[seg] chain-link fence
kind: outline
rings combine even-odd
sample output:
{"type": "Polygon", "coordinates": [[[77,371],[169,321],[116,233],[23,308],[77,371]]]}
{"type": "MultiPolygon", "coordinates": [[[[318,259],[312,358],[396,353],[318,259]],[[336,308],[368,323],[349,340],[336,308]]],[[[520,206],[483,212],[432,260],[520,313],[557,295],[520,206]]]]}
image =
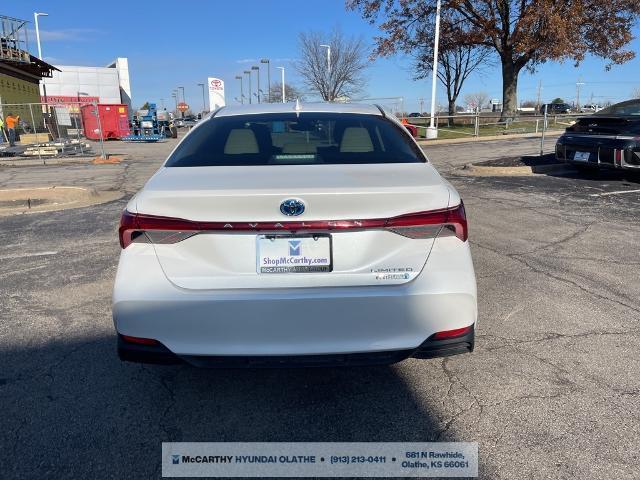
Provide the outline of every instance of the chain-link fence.
{"type": "MultiPolygon", "coordinates": [[[[0,104],[0,116],[4,123],[0,136],[0,157],[36,158],[46,163],[46,159],[67,156],[75,156],[96,155],[96,151],[101,151],[100,145],[109,135],[102,127],[95,103],[88,103],[79,101],[61,104],[28,103],[24,104],[0,104]]],[[[128,130],[128,117],[126,126],[128,130]]]]}

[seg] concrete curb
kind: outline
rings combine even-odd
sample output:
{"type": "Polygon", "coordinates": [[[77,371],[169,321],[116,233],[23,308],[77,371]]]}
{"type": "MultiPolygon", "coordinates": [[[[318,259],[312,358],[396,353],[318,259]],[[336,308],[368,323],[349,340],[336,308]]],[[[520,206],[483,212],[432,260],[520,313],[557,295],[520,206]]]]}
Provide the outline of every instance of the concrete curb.
{"type": "MultiPolygon", "coordinates": [[[[417,141],[420,146],[442,145],[462,143],[469,143],[500,140],[507,140],[517,138],[539,138],[543,135],[540,133],[527,133],[523,134],[496,135],[490,136],[474,137],[450,139],[430,140],[421,139],[417,141]]],[[[555,138],[563,133],[563,131],[554,131],[552,132],[546,132],[546,137],[551,138],[555,138]]]]}
{"type": "Polygon", "coordinates": [[[127,160],[127,155],[110,155],[110,156],[118,159],[113,161],[96,160],[100,158],[93,155],[90,156],[76,157],[48,158],[44,157],[40,160],[37,158],[4,159],[0,158],[0,167],[20,167],[43,166],[68,165],[79,164],[91,165],[112,164],[117,164],[127,160]]]}
{"type": "Polygon", "coordinates": [[[0,217],[14,215],[56,211],[89,206],[109,202],[123,197],[125,193],[118,191],[98,191],[94,188],[66,186],[53,186],[47,187],[16,188],[0,190],[0,217]]]}
{"type": "Polygon", "coordinates": [[[554,164],[535,166],[502,167],[482,166],[468,164],[455,171],[456,174],[470,176],[532,176],[538,174],[557,174],[566,173],[571,171],[566,164],[554,164]]]}

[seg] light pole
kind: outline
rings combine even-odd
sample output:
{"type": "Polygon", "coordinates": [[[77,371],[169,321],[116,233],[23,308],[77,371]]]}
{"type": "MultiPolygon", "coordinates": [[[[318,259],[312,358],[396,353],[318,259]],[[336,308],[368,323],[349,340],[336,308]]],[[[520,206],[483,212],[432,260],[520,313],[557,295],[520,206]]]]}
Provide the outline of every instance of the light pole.
{"type": "MultiPolygon", "coordinates": [[[[182,89],[182,102],[186,104],[185,95],[185,91],[184,86],[177,86],[178,90],[182,89]]],[[[184,113],[186,112],[181,112],[181,117],[184,118],[184,113]]]]}
{"type": "Polygon", "coordinates": [[[249,95],[248,96],[249,100],[249,104],[253,103],[252,102],[252,98],[251,79],[251,71],[249,70],[242,72],[246,75],[248,75],[248,91],[249,95]]]}
{"type": "Polygon", "coordinates": [[[285,71],[284,67],[276,67],[281,70],[281,77],[282,97],[282,103],[286,103],[285,90],[285,71]]]}
{"type": "Polygon", "coordinates": [[[46,13],[38,12],[34,12],[34,18],[36,37],[38,52],[38,58],[42,59],[42,54],[40,40],[39,27],[39,23],[38,18],[41,16],[48,16],[48,14],[46,13]]]}
{"type": "Polygon", "coordinates": [[[178,95],[177,90],[173,90],[171,96],[174,98],[175,102],[175,109],[174,113],[176,117],[178,114],[178,95]]]}
{"type": "Polygon", "coordinates": [[[327,49],[327,86],[326,84],[327,90],[327,95],[330,97],[326,99],[329,101],[333,101],[331,87],[331,49],[330,45],[321,44],[320,47],[323,47],[327,49]]]}
{"type": "Polygon", "coordinates": [[[327,68],[329,75],[331,72],[331,46],[329,45],[321,44],[320,47],[323,47],[327,49],[327,68]]]}
{"type": "Polygon", "coordinates": [[[202,113],[204,114],[206,110],[205,90],[205,84],[203,83],[199,83],[196,85],[201,86],[202,90],[203,108],[202,113]]]}
{"type": "MultiPolygon", "coordinates": [[[[42,60],[42,55],[40,39],[39,28],[39,22],[38,18],[41,16],[48,16],[47,13],[38,12],[34,12],[34,22],[35,26],[36,38],[38,53],[38,58],[42,60]]],[[[43,79],[42,84],[42,95],[44,99],[45,111],[47,111],[47,99],[46,86],[43,79]]]]}
{"type": "Polygon", "coordinates": [[[240,94],[241,92],[240,99],[240,103],[243,104],[244,104],[244,100],[243,83],[243,77],[239,75],[238,75],[234,78],[240,81],[240,94]]]}
{"type": "Polygon", "coordinates": [[[434,54],[433,61],[431,102],[430,121],[430,125],[427,129],[426,134],[427,139],[436,139],[438,134],[435,124],[436,87],[437,78],[438,60],[439,36],[440,22],[441,0],[437,0],[435,23],[434,54]]]}
{"type": "Polygon", "coordinates": [[[576,113],[580,113],[580,87],[586,84],[580,80],[582,79],[580,77],[576,83],[576,113]]]}
{"type": "Polygon", "coordinates": [[[271,87],[270,68],[270,60],[268,59],[261,59],[261,63],[266,63],[268,67],[268,102],[270,103],[272,102],[271,93],[271,87]]]}
{"type": "Polygon", "coordinates": [[[258,103],[261,103],[260,96],[260,71],[259,66],[253,66],[252,65],[251,70],[256,71],[257,75],[257,95],[258,103]]]}

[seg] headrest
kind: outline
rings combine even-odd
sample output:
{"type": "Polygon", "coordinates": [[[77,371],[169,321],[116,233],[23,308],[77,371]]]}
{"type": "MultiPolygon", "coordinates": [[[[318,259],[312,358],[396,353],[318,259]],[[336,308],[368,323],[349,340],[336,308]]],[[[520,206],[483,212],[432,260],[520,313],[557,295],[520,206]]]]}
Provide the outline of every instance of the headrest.
{"type": "Polygon", "coordinates": [[[360,127],[347,127],[343,134],[340,145],[340,153],[372,152],[374,149],[370,136],[366,128],[360,127]]]}
{"type": "Polygon", "coordinates": [[[232,129],[229,134],[224,149],[224,154],[236,155],[237,154],[255,154],[259,153],[258,143],[255,135],[253,131],[249,129],[232,129]]]}

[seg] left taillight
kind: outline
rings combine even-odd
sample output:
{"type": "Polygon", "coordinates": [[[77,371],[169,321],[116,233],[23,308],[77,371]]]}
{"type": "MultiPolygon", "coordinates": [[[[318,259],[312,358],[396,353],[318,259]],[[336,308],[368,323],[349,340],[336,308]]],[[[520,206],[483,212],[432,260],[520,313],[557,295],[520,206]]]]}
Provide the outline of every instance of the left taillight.
{"type": "Polygon", "coordinates": [[[136,215],[132,213],[125,209],[122,213],[120,221],[119,232],[119,236],[120,244],[123,249],[132,243],[132,237],[136,229],[136,215]]]}
{"type": "Polygon", "coordinates": [[[196,234],[202,229],[197,222],[174,218],[134,214],[124,209],[121,218],[119,232],[120,245],[124,249],[132,243],[141,243],[170,244],[179,242],[188,238],[196,234]]]}

